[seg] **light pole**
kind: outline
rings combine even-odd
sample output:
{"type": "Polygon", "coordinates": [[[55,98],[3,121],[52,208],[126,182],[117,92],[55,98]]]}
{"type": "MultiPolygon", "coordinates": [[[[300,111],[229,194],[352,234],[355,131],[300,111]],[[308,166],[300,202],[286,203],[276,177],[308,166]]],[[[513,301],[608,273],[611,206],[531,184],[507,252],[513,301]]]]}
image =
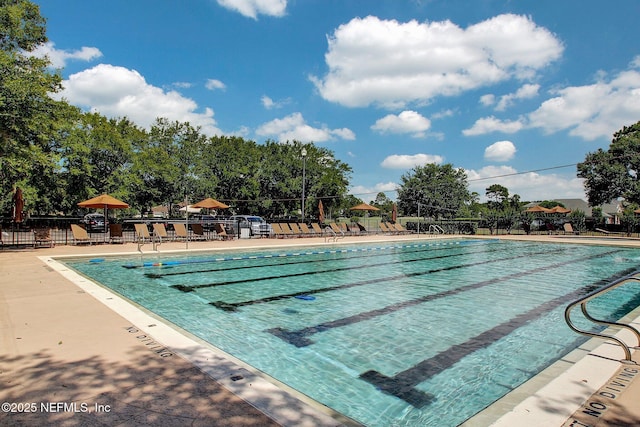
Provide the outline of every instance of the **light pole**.
{"type": "Polygon", "coordinates": [[[301,152],[302,157],[303,161],[303,165],[302,186],[302,212],[301,210],[302,221],[304,224],[305,216],[305,195],[306,163],[306,158],[307,152],[305,148],[303,148],[301,152]]]}

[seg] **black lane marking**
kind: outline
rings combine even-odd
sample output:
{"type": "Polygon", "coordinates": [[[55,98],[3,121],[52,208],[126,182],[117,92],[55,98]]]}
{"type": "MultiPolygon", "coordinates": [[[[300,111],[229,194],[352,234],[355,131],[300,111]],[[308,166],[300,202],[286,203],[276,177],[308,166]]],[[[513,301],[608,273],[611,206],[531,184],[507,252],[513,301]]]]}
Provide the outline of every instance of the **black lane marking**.
{"type": "MultiPolygon", "coordinates": [[[[242,266],[230,267],[223,267],[212,269],[187,271],[181,272],[159,273],[144,273],[147,278],[160,278],[168,276],[172,276],[192,274],[239,270],[249,268],[258,268],[280,266],[286,266],[300,264],[305,264],[329,262],[335,262],[336,258],[324,258],[326,259],[303,260],[298,260],[290,262],[277,262],[266,264],[242,266]]],[[[403,251],[402,254],[407,254],[423,252],[430,252],[463,248],[469,244],[463,246],[431,247],[406,251],[403,251]]],[[[375,253],[368,253],[364,255],[359,255],[339,258],[347,260],[362,258],[389,256],[390,252],[377,252],[375,253]]],[[[305,252],[300,255],[344,255],[344,252],[336,251],[338,252],[326,252],[321,254],[315,253],[306,254],[305,252]]],[[[250,259],[241,259],[244,261],[266,260],[280,259],[282,258],[277,256],[273,256],[268,258],[250,259]]],[[[391,249],[402,249],[402,247],[388,247],[391,249]]]]}
{"type": "Polygon", "coordinates": [[[397,260],[384,263],[372,264],[365,264],[357,266],[350,266],[337,268],[333,268],[321,270],[307,271],[296,273],[288,273],[279,275],[267,276],[245,279],[240,279],[197,285],[171,285],[170,287],[177,289],[183,292],[191,292],[196,289],[233,285],[243,283],[250,283],[276,279],[280,279],[337,272],[342,271],[349,271],[359,269],[378,267],[389,265],[423,261],[428,260],[434,260],[467,255],[471,253],[489,253],[505,250],[502,248],[497,248],[484,251],[473,251],[462,253],[444,255],[433,257],[427,257],[405,260],[397,260]]]}
{"type": "Polygon", "coordinates": [[[605,255],[609,255],[619,251],[611,251],[600,254],[587,256],[559,263],[543,266],[523,272],[519,272],[496,278],[474,283],[457,288],[433,294],[427,295],[414,299],[405,301],[370,311],[304,328],[296,331],[290,331],[279,327],[270,329],[266,331],[297,347],[302,347],[314,344],[309,338],[309,336],[335,328],[347,326],[374,318],[437,299],[455,295],[464,292],[484,287],[493,284],[533,274],[550,269],[562,267],[572,263],[584,261],[605,255]]]}
{"type": "Polygon", "coordinates": [[[293,293],[274,296],[234,303],[229,303],[222,301],[217,301],[208,303],[224,311],[236,311],[239,307],[276,301],[303,295],[310,295],[332,291],[340,289],[348,289],[353,287],[362,286],[374,283],[397,280],[440,272],[475,266],[479,265],[506,261],[538,255],[564,251],[562,248],[554,251],[544,251],[525,254],[513,257],[479,261],[467,264],[456,265],[423,271],[360,281],[347,284],[340,285],[293,293]]]}
{"type": "Polygon", "coordinates": [[[435,399],[433,395],[416,389],[416,385],[449,368],[462,359],[480,349],[485,348],[531,321],[536,319],[558,307],[592,291],[602,286],[636,271],[637,268],[629,268],[608,278],[603,279],[551,300],[494,327],[460,344],[453,345],[446,350],[392,377],[387,376],[374,370],[367,371],[359,376],[386,393],[397,397],[418,408],[428,405],[435,399]]]}

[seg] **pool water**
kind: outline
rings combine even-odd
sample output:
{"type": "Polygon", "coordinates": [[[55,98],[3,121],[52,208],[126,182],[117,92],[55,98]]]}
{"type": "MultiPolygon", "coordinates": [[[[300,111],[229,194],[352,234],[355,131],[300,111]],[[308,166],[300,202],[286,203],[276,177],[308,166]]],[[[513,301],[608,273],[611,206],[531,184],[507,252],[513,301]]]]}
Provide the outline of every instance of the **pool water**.
{"type": "MultiPolygon", "coordinates": [[[[334,410],[368,426],[457,426],[541,371],[584,341],[564,324],[564,308],[571,301],[608,282],[640,269],[640,250],[630,248],[474,240],[411,241],[389,244],[365,244],[228,252],[172,254],[63,260],[67,265],[143,307],[334,410]]],[[[590,304],[593,314],[614,320],[640,305],[640,289],[624,285],[590,304]]]]}

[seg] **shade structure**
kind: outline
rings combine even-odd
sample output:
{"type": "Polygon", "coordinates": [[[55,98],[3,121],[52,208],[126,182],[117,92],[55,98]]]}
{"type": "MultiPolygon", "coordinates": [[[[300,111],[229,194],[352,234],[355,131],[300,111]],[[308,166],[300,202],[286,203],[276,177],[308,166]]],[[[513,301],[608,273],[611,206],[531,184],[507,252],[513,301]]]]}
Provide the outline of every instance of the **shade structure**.
{"type": "Polygon", "coordinates": [[[217,200],[210,198],[206,198],[193,205],[190,206],[194,208],[219,209],[227,209],[230,207],[229,206],[217,200]]]}
{"type": "Polygon", "coordinates": [[[368,204],[364,203],[361,203],[361,204],[351,207],[350,210],[354,210],[371,211],[379,211],[379,208],[377,208],[368,204]]]}
{"type": "Polygon", "coordinates": [[[189,206],[184,206],[179,209],[180,212],[184,212],[186,211],[189,213],[200,213],[202,208],[196,208],[192,206],[194,205],[187,205],[189,206]]]}
{"type": "Polygon", "coordinates": [[[535,205],[525,210],[525,212],[544,213],[553,213],[550,209],[537,205],[535,205]]]}
{"type": "Polygon", "coordinates": [[[324,223],[325,217],[323,205],[322,200],[319,200],[318,207],[319,212],[318,217],[320,223],[324,223]]]}
{"type": "Polygon", "coordinates": [[[18,186],[15,191],[13,197],[13,221],[16,223],[20,223],[23,221],[23,217],[24,201],[22,191],[18,186]]]}
{"type": "Polygon", "coordinates": [[[105,241],[108,224],[108,209],[124,209],[129,207],[128,204],[113,197],[107,194],[103,194],[101,195],[78,203],[78,207],[89,208],[94,208],[98,209],[103,208],[104,210],[105,222],[104,220],[105,236],[105,241]]]}
{"type": "Polygon", "coordinates": [[[553,213],[566,214],[571,212],[571,210],[558,205],[550,209],[550,212],[553,213]]]}
{"type": "Polygon", "coordinates": [[[392,216],[392,221],[395,223],[397,220],[397,204],[394,203],[393,205],[392,216]]]}

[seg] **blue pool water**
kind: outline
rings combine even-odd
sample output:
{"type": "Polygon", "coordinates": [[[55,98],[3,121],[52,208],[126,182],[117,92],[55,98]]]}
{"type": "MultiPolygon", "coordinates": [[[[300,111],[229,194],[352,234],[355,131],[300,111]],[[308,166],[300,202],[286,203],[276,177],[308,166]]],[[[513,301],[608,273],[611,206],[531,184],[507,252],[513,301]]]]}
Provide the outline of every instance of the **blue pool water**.
{"type": "MultiPolygon", "coordinates": [[[[564,308],[571,301],[608,282],[640,268],[640,250],[628,248],[474,240],[442,240],[438,242],[415,242],[329,246],[220,253],[200,253],[64,260],[67,265],[156,314],[325,405],[367,426],[456,426],[529,379],[583,342],[563,321],[564,308]]],[[[640,305],[639,287],[623,286],[593,303],[593,313],[616,320],[640,305]]]]}

